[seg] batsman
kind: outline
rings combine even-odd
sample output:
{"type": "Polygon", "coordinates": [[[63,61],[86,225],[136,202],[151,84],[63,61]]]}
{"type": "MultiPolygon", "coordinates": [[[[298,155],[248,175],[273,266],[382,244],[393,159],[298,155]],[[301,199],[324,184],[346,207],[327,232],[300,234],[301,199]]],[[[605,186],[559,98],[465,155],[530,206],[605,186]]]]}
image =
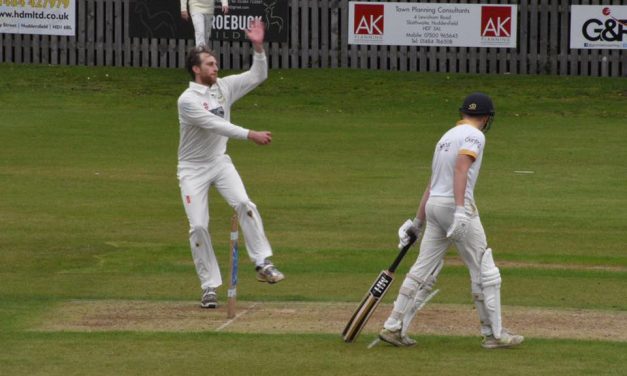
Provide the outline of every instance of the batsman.
{"type": "Polygon", "coordinates": [[[525,338],[510,332],[502,327],[500,293],[501,277],[493,259],[492,249],[488,248],[486,237],[474,199],[474,188],[478,178],[486,142],[485,135],[491,126],[495,113],[491,98],[483,93],[473,93],[466,97],[460,109],[461,120],[456,125],[443,135],[436,145],[433,157],[430,181],[423,195],[415,218],[404,223],[399,230],[400,246],[404,246],[409,240],[408,232],[418,239],[425,227],[418,258],[406,276],[395,301],[393,310],[379,334],[380,339],[393,345],[402,347],[413,346],[416,342],[405,334],[409,313],[412,307],[418,306],[429,297],[443,264],[445,254],[450,245],[454,244],[470,274],[472,296],[479,316],[481,333],[483,337],[482,347],[490,349],[518,346],[525,338]]]}

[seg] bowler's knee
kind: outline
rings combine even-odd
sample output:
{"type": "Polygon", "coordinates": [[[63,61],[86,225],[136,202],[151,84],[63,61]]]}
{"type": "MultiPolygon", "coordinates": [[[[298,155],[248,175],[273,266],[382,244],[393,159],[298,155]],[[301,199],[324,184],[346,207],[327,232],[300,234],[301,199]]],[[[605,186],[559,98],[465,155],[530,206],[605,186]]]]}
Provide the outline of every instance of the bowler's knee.
{"type": "Polygon", "coordinates": [[[241,216],[245,215],[250,217],[254,217],[253,216],[256,211],[256,206],[252,201],[248,200],[239,203],[235,205],[235,209],[237,212],[239,216],[241,216]]]}
{"type": "Polygon", "coordinates": [[[191,225],[189,230],[190,236],[208,236],[208,231],[207,227],[200,225],[191,225]]]}

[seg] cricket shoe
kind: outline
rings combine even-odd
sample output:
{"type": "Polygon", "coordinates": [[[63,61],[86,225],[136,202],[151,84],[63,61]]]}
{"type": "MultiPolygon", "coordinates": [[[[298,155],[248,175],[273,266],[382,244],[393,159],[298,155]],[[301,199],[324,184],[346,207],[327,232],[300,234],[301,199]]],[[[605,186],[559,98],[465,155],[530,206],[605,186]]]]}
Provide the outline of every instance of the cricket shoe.
{"type": "Polygon", "coordinates": [[[266,282],[270,284],[276,283],[284,279],[284,274],[279,271],[269,260],[266,260],[264,266],[256,266],[257,276],[257,280],[261,282],[266,282]]]}
{"type": "Polygon", "coordinates": [[[218,304],[217,303],[217,295],[215,291],[215,288],[207,288],[203,290],[203,291],[201,299],[201,308],[217,308],[218,304]]]}
{"type": "Polygon", "coordinates": [[[524,337],[520,335],[513,334],[504,329],[503,329],[501,334],[501,338],[497,339],[492,335],[484,336],[481,346],[486,349],[507,348],[514,347],[520,345],[524,341],[524,337]]]}
{"type": "Polygon", "coordinates": [[[408,336],[403,336],[401,333],[401,329],[394,331],[389,330],[384,328],[379,332],[379,338],[383,341],[398,347],[411,347],[416,345],[416,341],[408,336]]]}

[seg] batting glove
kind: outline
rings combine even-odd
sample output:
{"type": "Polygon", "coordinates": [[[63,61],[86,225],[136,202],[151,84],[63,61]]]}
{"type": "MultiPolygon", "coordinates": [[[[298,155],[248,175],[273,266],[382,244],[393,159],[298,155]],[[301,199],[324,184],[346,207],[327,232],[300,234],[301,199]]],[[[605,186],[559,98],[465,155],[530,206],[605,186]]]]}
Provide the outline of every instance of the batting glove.
{"type": "Polygon", "coordinates": [[[457,206],[454,215],[454,219],[452,224],[449,228],[446,237],[455,241],[459,241],[464,238],[468,229],[468,224],[470,219],[468,215],[467,215],[463,206],[457,206]]]}
{"type": "Polygon", "coordinates": [[[417,242],[421,236],[422,230],[422,222],[417,218],[412,219],[414,220],[407,219],[401,226],[398,231],[399,241],[398,248],[401,249],[408,245],[410,241],[410,235],[415,236],[417,242]]]}

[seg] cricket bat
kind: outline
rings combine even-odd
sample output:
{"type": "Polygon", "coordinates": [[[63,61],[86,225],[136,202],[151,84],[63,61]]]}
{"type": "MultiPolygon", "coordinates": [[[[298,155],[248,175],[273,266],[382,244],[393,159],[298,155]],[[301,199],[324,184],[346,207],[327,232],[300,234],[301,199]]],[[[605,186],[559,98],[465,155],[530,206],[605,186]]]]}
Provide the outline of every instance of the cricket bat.
{"type": "Polygon", "coordinates": [[[400,263],[410,248],[416,240],[416,237],[412,234],[407,245],[401,249],[394,261],[387,270],[382,271],[372,285],[366,294],[346,325],[342,333],[343,340],[348,343],[354,342],[386,293],[394,280],[394,273],[400,263]]]}

